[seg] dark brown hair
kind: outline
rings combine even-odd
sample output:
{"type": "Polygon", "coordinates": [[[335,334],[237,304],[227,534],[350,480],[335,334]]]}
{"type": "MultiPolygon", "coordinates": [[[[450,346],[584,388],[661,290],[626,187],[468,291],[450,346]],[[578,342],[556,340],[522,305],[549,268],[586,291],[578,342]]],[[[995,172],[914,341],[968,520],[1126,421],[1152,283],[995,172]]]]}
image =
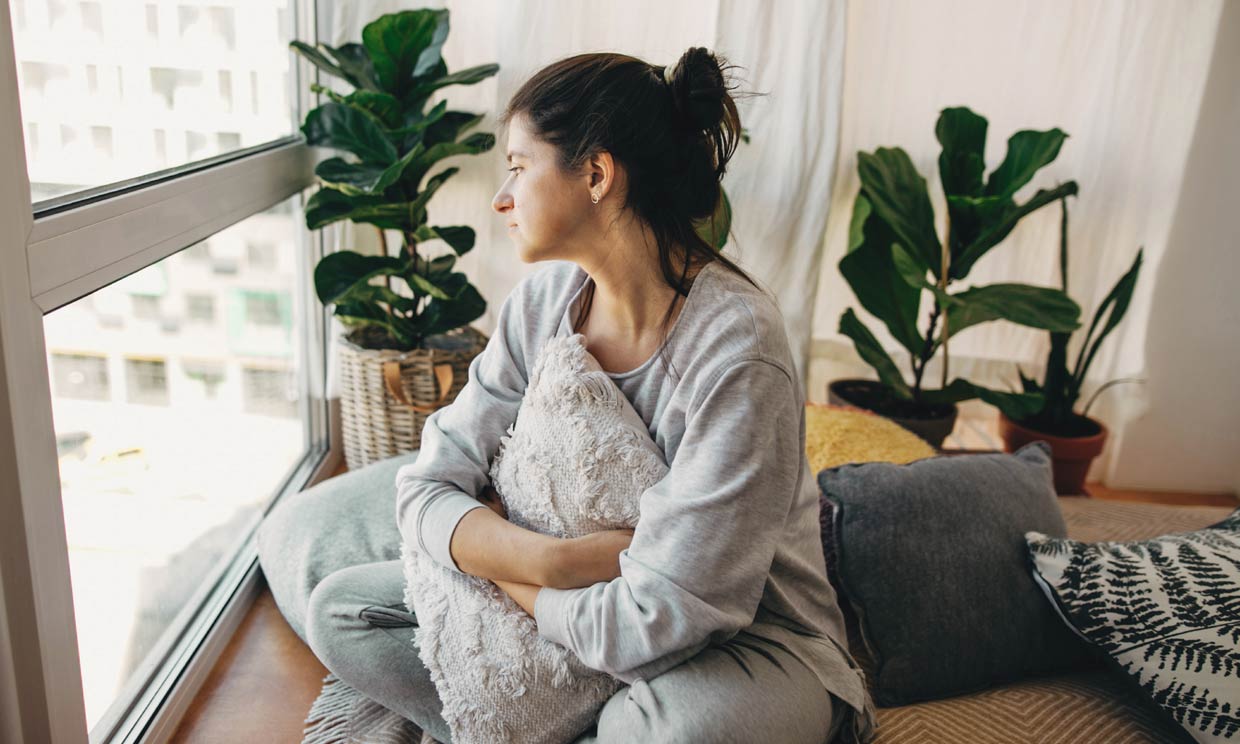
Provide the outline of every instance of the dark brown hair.
{"type": "MultiPolygon", "coordinates": [[[[625,169],[628,184],[622,209],[631,211],[648,225],[657,242],[660,266],[664,279],[677,293],[664,316],[659,349],[665,363],[668,325],[677,302],[690,291],[685,279],[691,266],[699,269],[716,260],[758,287],[749,275],[697,234],[695,223],[711,220],[721,199],[721,179],[736,148],[742,125],[725,71],[735,69],[706,48],[692,47],[669,69],[620,53],[588,53],[567,57],[538,70],[515,92],[497,123],[505,128],[518,113],[527,119],[532,134],[555,147],[561,172],[575,174],[590,156],[605,150],[625,169]]],[[[592,302],[594,283],[589,280],[578,324],[586,318],[592,302]]]]}

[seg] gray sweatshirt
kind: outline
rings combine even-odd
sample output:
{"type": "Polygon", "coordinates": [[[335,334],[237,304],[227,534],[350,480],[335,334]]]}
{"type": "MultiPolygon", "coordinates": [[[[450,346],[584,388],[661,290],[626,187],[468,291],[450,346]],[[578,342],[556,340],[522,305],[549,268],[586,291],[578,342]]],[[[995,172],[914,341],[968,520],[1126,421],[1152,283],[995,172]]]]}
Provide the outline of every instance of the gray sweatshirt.
{"type": "MultiPolygon", "coordinates": [[[[653,677],[744,629],[785,642],[816,674],[826,689],[858,711],[849,739],[864,740],[876,721],[862,671],[849,653],[844,620],[826,575],[820,535],[817,485],[806,456],[804,399],[776,299],[714,261],[700,271],[671,330],[666,351],[679,378],[667,372],[658,352],[634,370],[608,374],[639,413],[670,466],[669,473],[640,497],[640,517],[630,546],[619,554],[620,577],[575,589],[541,588],[533,614],[540,635],[573,651],[585,665],[628,683],[653,677]]],[[[588,274],[573,262],[555,260],[525,275],[502,305],[487,347],[470,364],[467,382],[451,404],[434,412],[425,421],[418,458],[396,472],[396,517],[402,536],[445,566],[460,573],[448,550],[454,528],[468,510],[487,507],[475,498],[489,484],[489,467],[501,437],[516,419],[533,361],[547,337],[571,335],[588,274]]]]}

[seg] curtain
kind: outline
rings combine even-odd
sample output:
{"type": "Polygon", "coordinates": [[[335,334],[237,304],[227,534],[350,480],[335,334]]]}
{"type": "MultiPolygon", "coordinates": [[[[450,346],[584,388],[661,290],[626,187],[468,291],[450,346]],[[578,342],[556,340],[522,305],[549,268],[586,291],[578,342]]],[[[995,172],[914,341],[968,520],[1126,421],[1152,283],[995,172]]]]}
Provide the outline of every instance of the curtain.
{"type": "MultiPolygon", "coordinates": [[[[478,85],[442,88],[430,102],[487,114],[477,131],[496,131],[495,118],[516,88],[534,71],[555,59],[585,51],[620,51],[659,64],[673,63],[688,46],[708,46],[737,64],[741,90],[763,94],[737,102],[752,141],[740,144],[723,182],[736,211],[727,252],[777,295],[807,400],[825,401],[827,382],[840,377],[876,377],[837,328],[841,312],[852,306],[912,380],[908,359],[883,325],[861,308],[838,270],[858,182],[855,153],[883,146],[902,146],[927,181],[940,233],[946,231],[933,125],[942,107],[965,105],[989,119],[986,173],[1003,160],[1007,138],[1017,130],[1060,128],[1070,134],[1057,158],[1015,196],[1021,203],[1036,191],[1073,178],[1081,193],[1070,201],[1069,288],[1085,323],[1144,246],[1144,266],[1127,315],[1094,358],[1078,409],[1108,380],[1146,377],[1151,303],[1178,200],[1220,18],[1222,0],[1135,3],[1124,0],[1077,0],[1049,4],[1032,0],[887,0],[761,3],[756,0],[687,0],[680,2],[579,3],[568,0],[520,0],[502,3],[430,2],[451,11],[451,30],[443,51],[450,71],[495,61],[500,73],[478,85]]],[[[474,324],[489,334],[500,304],[522,276],[537,267],[519,261],[490,203],[504,176],[503,141],[492,152],[450,160],[460,171],[429,204],[434,224],[474,226],[478,243],[458,264],[488,301],[488,311],[474,324]]],[[[1048,334],[998,320],[971,328],[950,341],[950,375],[999,389],[1018,389],[1017,368],[1040,379],[1049,345],[1048,334]]],[[[965,286],[1014,281],[1057,287],[1059,210],[1055,204],[1028,216],[975,266],[965,286]]],[[[1128,426],[1147,414],[1152,404],[1146,384],[1125,382],[1101,392],[1089,412],[1111,428],[1110,440],[1088,479],[1126,485],[1118,466],[1128,426]]],[[[379,15],[412,7],[396,0],[321,0],[321,38],[333,45],[360,40],[361,28],[379,15]]],[[[365,252],[378,251],[375,229],[339,222],[328,228],[329,245],[365,252]]],[[[993,425],[998,411],[977,401],[966,401],[961,416],[993,425]]],[[[328,395],[338,397],[334,343],[329,358],[328,395]]],[[[926,387],[939,386],[942,354],[927,368],[926,387]]],[[[1072,338],[1068,359],[1074,363],[1084,330],[1072,338]]]]}
{"type": "MultiPolygon", "coordinates": [[[[964,105],[989,119],[985,156],[987,175],[1004,159],[1007,138],[1017,130],[1060,128],[1069,134],[1057,158],[1015,195],[1020,204],[1041,188],[1076,179],[1080,195],[1069,200],[1069,295],[1080,305],[1085,328],[1103,299],[1145,246],[1140,278],[1124,321],[1107,338],[1091,365],[1080,405],[1106,380],[1147,376],[1146,352],[1151,302],[1183,178],[1221,10],[1218,0],[1172,2],[992,0],[868,0],[850,3],[840,143],[813,324],[813,355],[808,386],[811,399],[825,399],[827,382],[842,377],[876,377],[837,328],[842,311],[852,306],[912,381],[908,356],[878,320],[862,309],[837,267],[845,252],[853,199],[859,189],[856,153],[890,145],[903,147],[929,185],[940,237],[945,234],[945,211],[936,163],[940,150],[933,128],[941,108],[964,105]]],[[[992,388],[1020,390],[1016,366],[1040,379],[1049,347],[1049,334],[1000,320],[972,327],[949,341],[949,380],[959,376],[992,388]]],[[[983,256],[962,286],[1014,281],[1058,288],[1059,207],[1056,203],[1025,217],[1005,240],[983,256]]],[[[1125,383],[1105,389],[1088,412],[1111,428],[1109,443],[1090,471],[1089,480],[1125,482],[1115,468],[1127,425],[1147,412],[1151,404],[1144,383],[1125,383]]],[[[973,400],[962,405],[961,415],[997,416],[996,409],[973,400]]],[[[940,386],[941,352],[922,380],[928,389],[940,386]]],[[[1085,332],[1074,334],[1067,358],[1074,363],[1085,332]]],[[[924,332],[928,296],[918,317],[924,332]]]]}

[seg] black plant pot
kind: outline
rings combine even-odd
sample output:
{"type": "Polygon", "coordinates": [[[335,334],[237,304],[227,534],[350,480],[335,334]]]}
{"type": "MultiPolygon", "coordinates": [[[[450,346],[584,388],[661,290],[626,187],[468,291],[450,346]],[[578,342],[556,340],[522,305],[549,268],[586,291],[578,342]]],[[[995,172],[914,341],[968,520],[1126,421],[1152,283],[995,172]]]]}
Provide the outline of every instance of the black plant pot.
{"type": "Polygon", "coordinates": [[[879,381],[855,378],[845,378],[832,381],[828,386],[828,399],[831,404],[850,406],[873,412],[891,420],[922,438],[937,449],[941,449],[944,441],[954,428],[958,412],[957,404],[939,405],[926,405],[900,399],[894,396],[888,387],[879,381]]]}

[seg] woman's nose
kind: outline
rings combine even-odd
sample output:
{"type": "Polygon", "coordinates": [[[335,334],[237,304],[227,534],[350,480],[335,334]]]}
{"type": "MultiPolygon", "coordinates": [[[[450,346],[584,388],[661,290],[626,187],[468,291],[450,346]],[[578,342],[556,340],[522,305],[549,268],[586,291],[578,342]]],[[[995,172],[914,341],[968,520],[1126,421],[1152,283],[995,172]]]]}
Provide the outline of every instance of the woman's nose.
{"type": "Polygon", "coordinates": [[[492,204],[493,209],[501,214],[511,210],[511,199],[502,189],[494,198],[492,204]]]}

